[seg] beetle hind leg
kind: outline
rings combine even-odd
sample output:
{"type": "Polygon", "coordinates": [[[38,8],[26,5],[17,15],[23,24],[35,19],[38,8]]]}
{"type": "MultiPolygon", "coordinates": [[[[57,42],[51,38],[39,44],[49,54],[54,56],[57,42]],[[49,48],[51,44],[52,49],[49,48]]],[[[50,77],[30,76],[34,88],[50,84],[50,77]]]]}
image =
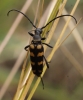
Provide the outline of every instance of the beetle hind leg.
{"type": "Polygon", "coordinates": [[[44,90],[44,83],[42,77],[40,76],[43,88],[44,90]]]}

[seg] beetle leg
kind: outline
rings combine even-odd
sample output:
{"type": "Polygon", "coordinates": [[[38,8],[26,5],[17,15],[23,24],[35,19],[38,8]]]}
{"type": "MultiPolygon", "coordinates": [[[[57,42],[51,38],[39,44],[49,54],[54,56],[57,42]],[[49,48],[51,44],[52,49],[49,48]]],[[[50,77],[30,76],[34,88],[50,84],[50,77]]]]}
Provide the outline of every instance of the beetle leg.
{"type": "MultiPolygon", "coordinates": [[[[43,37],[45,38],[41,38],[41,40],[45,40],[47,38],[43,37]]],[[[49,32],[48,30],[46,34],[50,33],[49,32]]]]}
{"type": "Polygon", "coordinates": [[[49,65],[45,57],[46,56],[43,56],[46,63],[47,68],[49,68],[49,65]]]}
{"type": "Polygon", "coordinates": [[[41,38],[41,40],[45,40],[47,38],[43,37],[45,38],[41,38]]]}
{"type": "Polygon", "coordinates": [[[42,77],[40,76],[43,88],[44,90],[44,83],[42,77]]]}
{"type": "Polygon", "coordinates": [[[27,48],[31,45],[27,45],[24,49],[27,51],[28,51],[27,48]]]}
{"type": "Polygon", "coordinates": [[[41,43],[47,45],[48,47],[53,48],[53,47],[46,43],[41,43]]]}
{"type": "Polygon", "coordinates": [[[28,32],[30,36],[31,34],[32,37],[35,35],[30,32],[28,32]]]}
{"type": "Polygon", "coordinates": [[[47,62],[50,63],[51,63],[51,61],[47,62]]]}

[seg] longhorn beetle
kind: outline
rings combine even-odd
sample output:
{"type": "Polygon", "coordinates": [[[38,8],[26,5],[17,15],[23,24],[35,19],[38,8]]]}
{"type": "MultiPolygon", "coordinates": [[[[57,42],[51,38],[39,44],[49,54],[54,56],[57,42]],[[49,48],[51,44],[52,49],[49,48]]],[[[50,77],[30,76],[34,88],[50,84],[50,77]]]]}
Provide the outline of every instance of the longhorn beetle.
{"type": "Polygon", "coordinates": [[[28,45],[24,48],[27,52],[27,48],[29,48],[30,52],[30,57],[32,69],[33,73],[37,76],[40,77],[42,82],[43,88],[44,90],[44,85],[43,81],[41,77],[41,75],[43,71],[43,60],[44,58],[47,68],[49,68],[49,65],[44,55],[44,51],[43,44],[48,46],[48,47],[52,48],[53,47],[48,44],[40,42],[42,41],[40,40],[44,40],[47,38],[44,37],[43,39],[41,36],[42,33],[44,28],[50,24],[52,22],[58,18],[66,16],[70,16],[70,17],[74,18],[74,19],[77,24],[77,20],[75,19],[76,18],[71,15],[63,15],[56,17],[50,21],[44,26],[40,28],[37,28],[28,17],[27,15],[26,15],[22,12],[18,10],[14,9],[10,10],[7,14],[8,16],[11,11],[15,11],[20,13],[24,15],[29,21],[35,29],[36,30],[31,30],[34,31],[35,34],[32,34],[31,31],[27,33],[34,38],[32,39],[34,40],[32,40],[30,45],[28,45]]]}

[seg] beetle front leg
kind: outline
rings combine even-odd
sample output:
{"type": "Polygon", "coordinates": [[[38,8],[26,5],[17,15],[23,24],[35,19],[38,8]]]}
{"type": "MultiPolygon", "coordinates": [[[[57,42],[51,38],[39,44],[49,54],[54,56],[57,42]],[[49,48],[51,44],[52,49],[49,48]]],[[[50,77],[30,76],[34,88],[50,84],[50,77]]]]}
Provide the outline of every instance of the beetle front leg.
{"type": "Polygon", "coordinates": [[[47,68],[49,68],[49,65],[45,57],[46,56],[43,56],[46,63],[47,68]]]}
{"type": "Polygon", "coordinates": [[[31,45],[27,45],[24,49],[27,51],[28,51],[27,48],[31,45]]]}
{"type": "MultiPolygon", "coordinates": [[[[41,39],[41,40],[45,40],[47,38],[44,37],[42,38],[41,39]]],[[[50,32],[48,31],[46,34],[48,34],[50,32]]]]}
{"type": "Polygon", "coordinates": [[[30,36],[31,34],[32,37],[35,35],[30,32],[28,32],[30,36]]]}

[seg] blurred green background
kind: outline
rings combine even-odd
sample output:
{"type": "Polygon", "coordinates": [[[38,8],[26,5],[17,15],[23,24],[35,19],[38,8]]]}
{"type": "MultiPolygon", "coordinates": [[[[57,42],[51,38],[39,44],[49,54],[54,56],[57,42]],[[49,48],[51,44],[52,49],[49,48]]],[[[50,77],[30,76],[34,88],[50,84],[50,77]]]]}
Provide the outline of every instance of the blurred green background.
{"type": "MultiPolygon", "coordinates": [[[[46,72],[43,78],[44,84],[45,84],[45,88],[43,91],[42,86],[42,84],[40,83],[32,99],[33,100],[83,100],[83,79],[79,72],[74,68],[72,64],[66,57],[61,50],[62,49],[58,49],[58,50],[55,54],[50,64],[50,67],[46,72]]],[[[27,31],[32,29],[32,25],[23,17],[23,18],[19,25],[16,29],[14,33],[6,46],[0,55],[0,89],[1,89],[4,83],[12,68],[21,52],[24,48],[26,45],[29,34],[28,36],[27,31]]],[[[10,9],[14,8],[20,10],[24,4],[25,2],[25,0],[5,0],[1,0],[0,3],[0,44],[1,44],[14,21],[17,15],[17,13],[16,12],[12,12],[9,17],[8,15],[7,17],[7,13],[10,9]]],[[[68,40],[67,40],[65,44],[71,53],[77,60],[81,65],[83,69],[83,54],[80,50],[78,46],[73,37],[74,36],[70,36],[68,40]]],[[[13,97],[16,91],[21,71],[21,67],[13,79],[4,96],[2,100],[12,100],[13,97]]],[[[34,21],[35,13],[36,8],[38,0],[34,0],[29,8],[26,13],[31,20],[34,21]]],[[[83,17],[83,0],[80,0],[79,6],[78,7],[74,15],[77,20],[79,20],[80,17],[83,17]]],[[[70,13],[70,12],[76,1],[77,0],[68,0],[66,6],[67,11],[70,13]]],[[[78,26],[77,28],[81,36],[82,38],[83,36],[82,30],[83,24],[83,19],[78,26]]],[[[59,29],[61,29],[61,24],[63,25],[64,22],[63,19],[62,19],[58,26],[56,31],[58,35],[59,29]]],[[[51,0],[45,0],[44,9],[45,10],[51,0]]],[[[53,38],[52,45],[55,40],[55,38],[53,38]]],[[[48,50],[46,55],[48,55],[50,51],[48,50]]],[[[69,33],[69,28],[67,32],[69,33]]],[[[21,66],[22,68],[22,63],[21,66]]],[[[34,82],[33,83],[34,85],[34,82]]]]}

